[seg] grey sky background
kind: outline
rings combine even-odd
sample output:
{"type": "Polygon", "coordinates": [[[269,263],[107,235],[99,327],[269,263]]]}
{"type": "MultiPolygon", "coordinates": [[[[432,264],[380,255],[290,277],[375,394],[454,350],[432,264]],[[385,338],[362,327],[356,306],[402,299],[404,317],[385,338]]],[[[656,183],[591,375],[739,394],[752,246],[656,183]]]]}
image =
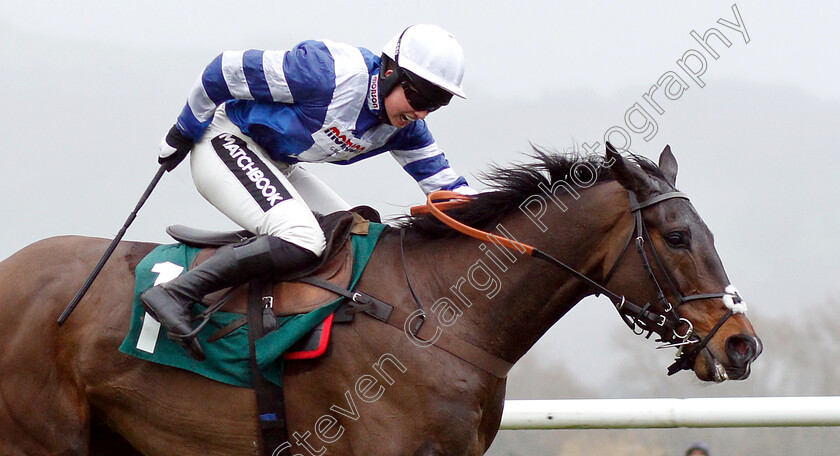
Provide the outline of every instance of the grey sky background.
{"type": "MultiPolygon", "coordinates": [[[[198,73],[222,50],[256,48],[287,49],[303,39],[326,38],[378,50],[390,37],[412,23],[437,23],[455,34],[467,53],[466,100],[457,100],[427,120],[454,167],[481,190],[476,177],[491,164],[523,160],[532,143],[560,150],[598,141],[603,152],[604,134],[612,125],[629,129],[632,151],[656,159],[664,144],[670,144],[681,166],[677,186],[688,193],[716,237],[717,248],[731,278],[748,301],[751,316],[795,319],[803,312],[836,312],[840,220],[836,211],[840,198],[834,184],[838,160],[834,137],[840,111],[838,6],[833,2],[737,1],[737,7],[750,39],[716,22],[721,18],[734,23],[733,2],[611,1],[572,2],[566,1],[279,2],[157,1],[0,2],[0,57],[4,107],[0,126],[3,160],[0,166],[1,259],[38,239],[67,233],[113,238],[155,172],[158,141],[174,122],[198,73]],[[677,101],[655,95],[665,113],[658,115],[642,97],[668,70],[680,75],[689,86],[677,101]],[[658,125],[650,141],[625,126],[625,113],[638,102],[658,125]],[[691,49],[703,52],[707,62],[702,88],[676,64],[691,49]],[[689,35],[693,29],[702,35],[714,26],[732,42],[730,48],[711,37],[709,41],[720,57],[715,60],[689,35]]],[[[581,378],[597,383],[607,377],[591,373],[613,365],[615,344],[639,344],[639,350],[652,350],[653,343],[615,332],[625,330],[606,300],[587,300],[553,328],[533,351],[542,363],[560,362],[581,378]]],[[[352,204],[370,204],[392,218],[424,199],[418,187],[388,155],[347,167],[318,165],[309,167],[352,204]]],[[[195,192],[186,164],[164,178],[125,238],[170,243],[162,229],[179,222],[210,229],[235,229],[195,192]]],[[[662,357],[662,376],[671,356],[663,352],[662,357]]],[[[753,375],[761,375],[760,359],[753,375]]],[[[768,342],[764,362],[773,348],[768,342]]]]}

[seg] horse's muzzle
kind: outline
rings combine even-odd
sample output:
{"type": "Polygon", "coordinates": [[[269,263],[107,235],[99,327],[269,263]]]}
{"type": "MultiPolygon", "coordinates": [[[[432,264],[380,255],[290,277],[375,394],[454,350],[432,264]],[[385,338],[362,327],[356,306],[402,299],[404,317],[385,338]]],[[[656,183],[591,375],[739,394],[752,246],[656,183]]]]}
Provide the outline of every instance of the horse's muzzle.
{"type": "Polygon", "coordinates": [[[745,379],[749,376],[751,363],[761,354],[763,347],[761,341],[755,336],[744,334],[736,334],[727,338],[725,345],[725,352],[730,361],[726,367],[727,378],[734,380],[741,380],[745,379]]]}

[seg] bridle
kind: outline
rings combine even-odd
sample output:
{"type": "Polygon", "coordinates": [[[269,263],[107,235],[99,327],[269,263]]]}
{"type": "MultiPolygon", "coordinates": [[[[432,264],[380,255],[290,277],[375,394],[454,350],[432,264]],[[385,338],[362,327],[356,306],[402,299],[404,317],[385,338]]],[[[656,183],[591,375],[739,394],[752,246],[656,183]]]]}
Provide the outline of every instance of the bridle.
{"type": "Polygon", "coordinates": [[[706,293],[683,296],[674,282],[668,270],[662,262],[650,237],[642,215],[642,210],[671,199],[683,199],[690,201],[686,194],[676,191],[664,193],[639,203],[635,193],[628,190],[630,201],[630,209],[634,219],[634,228],[627,240],[616,262],[605,277],[603,284],[605,288],[620,264],[631,242],[635,239],[635,245],[643,264],[644,268],[655,287],[658,300],[662,309],[662,313],[649,310],[650,302],[642,307],[629,304],[622,295],[620,300],[616,300],[614,295],[608,295],[624,321],[636,335],[642,335],[647,331],[647,339],[655,332],[660,335],[659,341],[665,343],[657,348],[677,347],[678,351],[675,362],[668,368],[668,375],[672,375],[682,370],[690,370],[695,362],[696,358],[722,326],[737,311],[729,305],[726,312],[702,340],[695,332],[691,321],[680,316],[677,309],[685,303],[708,299],[718,299],[728,296],[737,304],[743,301],[736,291],[726,291],[719,293],[706,293]],[[675,305],[668,301],[661,285],[655,274],[645,248],[646,241],[649,245],[658,268],[665,277],[672,293],[679,300],[675,305]],[[687,327],[684,333],[680,334],[677,328],[684,323],[687,327]],[[660,328],[665,332],[656,331],[656,327],[660,328]]]}
{"type": "Polygon", "coordinates": [[[412,215],[429,212],[443,223],[460,232],[481,240],[488,240],[494,243],[547,262],[566,271],[597,290],[596,295],[603,294],[609,298],[625,323],[638,336],[647,332],[647,339],[655,332],[661,337],[657,341],[665,343],[658,348],[677,347],[678,351],[675,362],[668,368],[668,376],[683,370],[691,370],[697,357],[720,328],[735,313],[741,312],[740,308],[733,305],[727,305],[728,310],[702,340],[695,332],[692,323],[679,315],[676,308],[688,302],[729,297],[734,305],[743,302],[736,291],[728,289],[719,293],[707,293],[683,296],[679,291],[661,260],[651,240],[642,216],[642,210],[672,199],[689,199],[686,194],[674,190],[639,202],[634,192],[628,190],[634,222],[634,227],[616,261],[605,277],[603,284],[598,283],[565,263],[534,247],[513,240],[464,225],[445,214],[444,210],[457,207],[469,202],[469,197],[450,191],[439,191],[429,194],[426,205],[412,209],[412,215]],[[634,239],[645,270],[656,288],[657,296],[662,312],[653,310],[650,303],[640,306],[629,301],[622,295],[617,294],[606,287],[620,264],[634,239]],[[669,302],[654,272],[645,247],[646,242],[650,243],[650,249],[658,267],[665,277],[672,292],[679,300],[675,306],[669,302]],[[679,333],[678,329],[683,324],[688,325],[683,335],[679,333]]]}

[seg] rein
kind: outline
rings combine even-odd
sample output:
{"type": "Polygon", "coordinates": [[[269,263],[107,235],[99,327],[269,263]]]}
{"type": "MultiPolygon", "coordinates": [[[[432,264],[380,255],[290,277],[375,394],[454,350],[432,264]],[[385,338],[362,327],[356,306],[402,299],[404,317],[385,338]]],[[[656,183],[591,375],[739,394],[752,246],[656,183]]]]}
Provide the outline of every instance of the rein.
{"type": "MultiPolygon", "coordinates": [[[[625,323],[635,334],[640,335],[647,331],[647,339],[655,332],[661,336],[658,341],[666,343],[658,348],[678,347],[676,360],[668,369],[668,376],[683,370],[691,370],[696,358],[720,328],[736,311],[732,306],[702,340],[694,331],[693,324],[687,319],[680,316],[676,308],[685,303],[698,300],[722,298],[728,296],[737,304],[742,301],[736,291],[727,290],[722,293],[708,293],[682,296],[661,261],[651,241],[642,216],[642,210],[668,200],[676,198],[690,200],[686,194],[675,191],[662,194],[642,202],[638,201],[634,192],[628,190],[634,222],[634,227],[614,265],[610,268],[603,285],[593,280],[567,264],[532,246],[471,227],[457,221],[443,212],[470,202],[470,197],[449,191],[437,191],[428,195],[426,205],[411,208],[411,216],[430,213],[443,223],[457,231],[480,240],[488,240],[510,249],[547,262],[569,273],[597,290],[595,295],[604,294],[610,299],[625,323]],[[642,259],[644,268],[656,288],[658,300],[664,312],[659,313],[650,309],[650,302],[641,307],[629,301],[622,295],[618,295],[606,287],[634,239],[636,248],[642,259]],[[674,306],[668,301],[649,260],[645,247],[645,240],[651,243],[651,250],[658,266],[666,278],[671,289],[680,301],[674,306]],[[688,326],[684,334],[678,334],[677,329],[683,322],[688,326]],[[667,330],[664,336],[656,327],[667,330]],[[684,348],[699,343],[688,350],[684,348]]],[[[421,305],[414,295],[416,304],[421,305]]]]}

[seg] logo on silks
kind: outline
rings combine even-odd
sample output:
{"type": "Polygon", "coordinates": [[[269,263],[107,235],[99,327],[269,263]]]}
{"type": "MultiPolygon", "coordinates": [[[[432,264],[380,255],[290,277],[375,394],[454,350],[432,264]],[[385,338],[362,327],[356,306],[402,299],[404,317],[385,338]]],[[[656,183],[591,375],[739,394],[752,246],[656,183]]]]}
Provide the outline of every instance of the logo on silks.
{"type": "Polygon", "coordinates": [[[368,105],[369,109],[374,110],[380,110],[379,93],[379,75],[373,75],[371,78],[368,101],[368,105]]]}
{"type": "Polygon", "coordinates": [[[355,138],[349,134],[345,134],[335,126],[331,126],[324,130],[327,137],[333,141],[337,145],[340,150],[337,151],[333,149],[334,153],[362,153],[367,147],[367,146],[354,141],[355,138]]]}
{"type": "Polygon", "coordinates": [[[290,193],[270,170],[258,155],[248,148],[245,141],[229,133],[223,133],[212,139],[211,143],[219,156],[244,187],[264,211],[268,211],[278,203],[291,198],[290,193]]]}

